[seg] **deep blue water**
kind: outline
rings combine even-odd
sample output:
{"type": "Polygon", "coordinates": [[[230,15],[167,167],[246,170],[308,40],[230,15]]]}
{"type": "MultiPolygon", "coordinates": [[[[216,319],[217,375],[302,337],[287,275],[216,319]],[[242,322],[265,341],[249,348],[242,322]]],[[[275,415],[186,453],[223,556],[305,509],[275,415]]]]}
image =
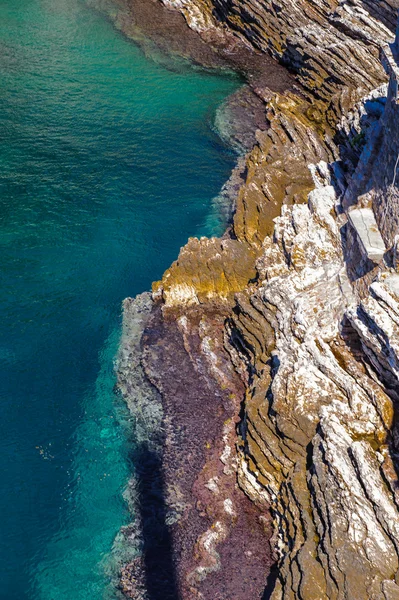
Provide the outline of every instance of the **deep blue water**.
{"type": "Polygon", "coordinates": [[[149,289],[152,280],[158,279],[190,235],[217,233],[220,223],[211,201],[229,175],[234,159],[210,127],[217,107],[240,84],[235,78],[189,70],[169,70],[144,57],[140,50],[114,30],[106,19],[79,0],[0,0],[0,276],[0,484],[0,600],[101,600],[107,585],[106,564],[116,532],[130,518],[122,495],[128,476],[126,411],[114,394],[113,358],[117,349],[122,298],[149,289]]]}

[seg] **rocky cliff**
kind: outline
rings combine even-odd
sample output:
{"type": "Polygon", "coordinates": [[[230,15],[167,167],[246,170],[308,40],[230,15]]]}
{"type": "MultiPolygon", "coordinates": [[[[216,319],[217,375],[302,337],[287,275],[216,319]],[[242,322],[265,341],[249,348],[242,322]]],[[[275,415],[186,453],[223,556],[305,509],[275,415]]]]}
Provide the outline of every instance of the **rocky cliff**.
{"type": "MultiPolygon", "coordinates": [[[[266,128],[256,133],[256,144],[246,158],[242,184],[237,194],[232,226],[222,239],[190,240],[153,291],[140,342],[145,376],[163,397],[163,475],[171,545],[177,580],[175,597],[219,600],[270,597],[274,600],[302,599],[393,600],[399,598],[399,523],[397,407],[399,366],[399,283],[396,234],[399,215],[397,167],[399,150],[398,113],[399,44],[388,45],[397,20],[394,0],[375,2],[351,0],[245,1],[225,0],[164,0],[183,12],[189,24],[218,49],[235,49],[241,42],[257,56],[267,52],[287,65],[296,75],[299,89],[275,95],[253,69],[248,73],[252,87],[265,104],[266,128]],[[273,534],[270,544],[277,567],[270,575],[269,540],[272,524],[273,534]],[[390,76],[389,87],[380,86],[390,76]]],[[[127,344],[120,376],[127,399],[133,353],[127,344]]],[[[123,588],[132,599],[140,597],[127,568],[123,588]]]]}
{"type": "Polygon", "coordinates": [[[334,217],[337,201],[334,186],[319,186],[309,195],[308,204],[286,209],[277,220],[273,241],[266,241],[259,266],[262,282],[250,296],[237,299],[237,312],[230,326],[235,337],[240,339],[251,375],[246,394],[246,421],[242,431],[244,444],[239,471],[241,485],[255,501],[269,501],[275,518],[275,538],[279,559],[279,579],[272,598],[334,599],[339,598],[397,598],[399,591],[395,578],[398,569],[397,536],[399,517],[396,492],[394,404],[398,382],[394,380],[397,310],[397,275],[381,267],[381,274],[360,302],[356,298],[349,280],[342,250],[342,222],[334,217]],[[263,337],[262,349],[253,343],[253,334],[259,337],[263,337]]]}
{"type": "Polygon", "coordinates": [[[399,4],[398,0],[299,0],[295,2],[284,0],[163,0],[165,4],[181,10],[192,28],[211,39],[213,30],[222,31],[232,31],[253,48],[273,57],[290,68],[313,99],[317,98],[329,103],[333,95],[341,92],[344,86],[360,91],[372,88],[385,79],[379,58],[379,45],[390,37],[396,28],[396,15],[399,4]]]}

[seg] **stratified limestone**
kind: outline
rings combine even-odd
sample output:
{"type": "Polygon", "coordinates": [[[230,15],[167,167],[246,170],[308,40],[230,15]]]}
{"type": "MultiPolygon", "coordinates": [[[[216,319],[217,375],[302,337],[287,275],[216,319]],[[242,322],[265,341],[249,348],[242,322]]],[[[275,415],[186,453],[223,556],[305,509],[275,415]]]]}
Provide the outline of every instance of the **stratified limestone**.
{"type": "Polygon", "coordinates": [[[307,196],[314,184],[308,165],[333,158],[334,146],[327,134],[323,140],[318,129],[323,117],[308,104],[292,95],[280,96],[276,95],[270,98],[266,115],[269,127],[266,131],[258,132],[255,148],[247,159],[247,173],[245,183],[239,191],[234,218],[234,232],[237,238],[257,250],[261,247],[265,237],[273,232],[273,219],[279,215],[282,205],[306,202],[307,196]]]}
{"type": "Polygon", "coordinates": [[[222,239],[191,240],[152,292],[155,303],[142,343],[146,374],[162,396],[165,438],[164,468],[169,497],[184,499],[171,527],[182,599],[227,600],[261,597],[259,565],[244,551],[242,561],[256,574],[257,582],[242,581],[228,552],[250,533],[249,547],[265,549],[258,527],[269,506],[272,510],[278,577],[271,596],[273,600],[399,600],[399,502],[397,460],[399,440],[394,404],[399,398],[399,292],[397,227],[399,220],[398,183],[399,124],[395,48],[384,46],[385,66],[391,78],[386,101],[383,88],[368,92],[387,79],[379,60],[379,44],[389,39],[395,27],[395,1],[339,0],[164,0],[165,4],[178,8],[203,38],[232,49],[236,35],[256,53],[267,51],[293,68],[306,91],[305,97],[272,94],[263,83],[252,79],[252,87],[267,106],[267,127],[257,134],[257,143],[246,158],[245,182],[238,194],[231,228],[222,239]],[[350,209],[372,216],[388,252],[370,255],[365,247],[366,234],[347,214],[350,209]],[[241,501],[235,478],[259,511],[236,527],[241,501]],[[243,409],[236,452],[234,446],[241,399],[243,409]],[[332,139],[333,116],[340,134],[332,139]],[[235,571],[229,582],[229,565],[235,571]]]}
{"type": "Polygon", "coordinates": [[[232,239],[202,238],[191,238],[181,251],[178,259],[165,273],[161,282],[155,283],[152,290],[156,293],[161,293],[167,307],[185,307],[212,302],[226,304],[232,304],[235,293],[245,288],[251,278],[255,277],[255,256],[253,251],[246,245],[232,239]]]}
{"type": "MultiPolygon", "coordinates": [[[[398,383],[397,334],[399,323],[395,308],[398,283],[388,265],[381,263],[373,276],[386,271],[369,289],[370,275],[365,268],[359,275],[362,287],[352,285],[349,275],[357,257],[356,251],[348,252],[348,224],[337,194],[337,179],[331,184],[329,166],[319,158],[331,159],[337,151],[325,132],[323,137],[310,127],[305,102],[275,97],[270,103],[269,116],[270,128],[258,136],[258,145],[248,157],[247,180],[238,197],[230,239],[191,241],[155,290],[163,300],[164,316],[170,308],[182,327],[182,313],[198,305],[206,312],[212,305],[226,315],[226,343],[232,363],[246,385],[240,449],[237,471],[241,487],[261,510],[270,505],[274,519],[274,539],[278,560],[278,579],[273,592],[272,600],[390,600],[399,596],[396,580],[399,565],[398,530],[399,516],[396,493],[394,400],[398,383]],[[274,219],[274,231],[269,225],[274,200],[281,215],[274,219]]],[[[166,358],[154,365],[164,402],[175,395],[165,390],[166,358]]],[[[184,326],[195,339],[196,322],[189,317],[184,326]]],[[[203,350],[191,350],[192,361],[198,361],[203,350]]],[[[221,544],[225,537],[220,533],[216,541],[221,544]]]]}
{"type": "Polygon", "coordinates": [[[205,36],[211,37],[213,31],[223,26],[238,35],[254,48],[264,53],[268,53],[297,73],[300,83],[316,98],[327,101],[345,86],[357,91],[361,94],[376,87],[386,79],[379,60],[379,47],[381,43],[390,39],[396,27],[396,10],[399,6],[398,0],[385,0],[381,2],[370,0],[267,0],[260,2],[256,0],[162,0],[165,4],[177,8],[183,12],[190,26],[205,36]]]}
{"type": "Polygon", "coordinates": [[[258,503],[270,502],[275,520],[275,541],[279,552],[278,581],[272,596],[273,600],[356,600],[392,600],[399,597],[399,517],[397,461],[398,436],[394,402],[398,401],[399,367],[399,290],[395,249],[390,249],[398,217],[396,172],[398,148],[396,75],[392,72],[385,112],[380,122],[372,127],[349,189],[340,200],[328,179],[328,169],[319,165],[316,189],[309,194],[308,205],[285,207],[275,222],[273,239],[265,238],[262,256],[258,259],[259,285],[237,296],[237,306],[229,325],[234,351],[231,360],[247,365],[249,380],[246,396],[240,483],[251,498],[258,503]],[[359,260],[364,243],[359,238],[359,224],[348,225],[346,210],[354,205],[356,213],[373,215],[372,226],[382,233],[389,251],[372,257],[378,264],[370,264],[369,256],[359,260]],[[381,143],[373,146],[377,136],[381,143]]]}
{"type": "Polygon", "coordinates": [[[245,446],[241,467],[240,483],[254,501],[264,502],[266,493],[275,518],[276,543],[279,550],[279,581],[272,598],[315,600],[344,598],[360,600],[398,598],[399,590],[394,579],[398,570],[398,551],[399,513],[394,494],[396,477],[391,458],[391,433],[394,415],[392,396],[387,394],[386,381],[397,387],[397,314],[387,307],[397,303],[388,284],[373,284],[368,302],[357,305],[347,275],[341,247],[340,231],[333,211],[337,200],[333,186],[318,187],[310,194],[308,204],[285,208],[276,223],[273,241],[266,238],[262,257],[258,263],[263,282],[243,304],[238,296],[237,313],[230,328],[245,350],[251,377],[245,403],[246,420],[243,435],[245,446]],[[376,299],[379,286],[383,288],[384,301],[376,299]]]}
{"type": "Polygon", "coordinates": [[[164,413],[163,427],[165,439],[162,461],[168,528],[170,532],[172,559],[181,600],[200,598],[219,600],[261,598],[270,566],[270,527],[265,508],[260,509],[253,505],[237,485],[236,468],[235,435],[244,387],[234,368],[224,347],[224,324],[223,304],[215,310],[212,306],[184,308],[183,315],[156,307],[142,339],[143,349],[143,363],[148,377],[161,394],[164,413]]]}

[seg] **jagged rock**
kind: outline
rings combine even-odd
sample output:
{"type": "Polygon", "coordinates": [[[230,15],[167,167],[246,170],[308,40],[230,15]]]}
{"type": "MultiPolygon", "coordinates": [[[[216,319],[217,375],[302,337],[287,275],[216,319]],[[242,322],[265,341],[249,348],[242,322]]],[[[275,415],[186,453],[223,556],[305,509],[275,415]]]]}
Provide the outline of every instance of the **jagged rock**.
{"type": "MultiPolygon", "coordinates": [[[[145,373],[162,396],[165,439],[164,469],[173,516],[171,527],[178,556],[177,569],[183,600],[199,596],[209,600],[261,596],[259,579],[254,587],[234,573],[234,591],[228,578],[229,559],[222,561],[228,538],[239,544],[246,527],[251,536],[251,551],[262,539],[258,526],[269,506],[272,512],[278,576],[271,595],[272,600],[394,600],[399,598],[399,534],[398,435],[394,403],[398,400],[399,352],[398,275],[394,272],[396,251],[387,253],[377,266],[361,255],[356,232],[348,221],[348,209],[372,211],[386,247],[396,246],[399,215],[396,173],[399,149],[397,82],[393,69],[386,102],[381,88],[368,93],[387,79],[379,61],[379,45],[390,38],[395,27],[397,0],[261,0],[162,0],[183,12],[190,25],[206,39],[233,54],[237,39],[260,58],[265,51],[292,67],[307,94],[271,94],[264,82],[250,81],[257,94],[267,102],[267,127],[257,134],[257,143],[247,157],[245,181],[237,197],[232,226],[222,239],[191,240],[154,290],[155,305],[142,341],[145,373]],[[240,498],[235,479],[258,509],[234,531],[240,498]],[[241,399],[242,411],[236,455],[234,445],[241,399]],[[336,119],[339,136],[328,127],[336,119]],[[178,494],[172,486],[179,473],[178,494]]],[[[260,566],[247,554],[242,559],[258,575],[260,566]]],[[[129,586],[129,570],[123,582],[129,586]]]]}
{"type": "Polygon", "coordinates": [[[399,345],[399,314],[398,303],[399,299],[397,285],[397,275],[387,275],[370,285],[370,295],[363,299],[359,305],[348,310],[348,318],[360,337],[364,351],[376,369],[382,372],[385,380],[394,391],[396,387],[399,374],[399,363],[398,359],[399,345]]]}
{"type": "Polygon", "coordinates": [[[309,114],[309,106],[293,96],[276,96],[269,102],[267,114],[269,129],[257,133],[257,144],[247,159],[247,174],[246,179],[238,194],[233,226],[236,237],[258,250],[261,246],[266,235],[270,235],[273,230],[273,219],[280,214],[281,205],[306,202],[307,195],[314,186],[312,175],[308,168],[308,163],[317,163],[322,160],[333,159],[335,148],[333,142],[327,136],[324,141],[317,130],[317,119],[314,114],[309,114]]]}
{"type": "MultiPolygon", "coordinates": [[[[178,317],[197,305],[222,307],[227,318],[225,346],[229,350],[232,364],[246,386],[238,463],[231,472],[237,471],[241,487],[261,511],[270,504],[274,521],[274,541],[278,559],[278,579],[272,595],[273,600],[393,600],[399,595],[399,552],[398,541],[399,505],[395,454],[398,441],[392,401],[398,397],[399,341],[398,279],[389,269],[360,296],[348,277],[348,262],[356,257],[344,253],[342,229],[346,221],[326,162],[310,165],[307,178],[304,172],[310,157],[333,155],[334,149],[316,137],[315,145],[308,144],[309,135],[302,136],[302,122],[295,111],[288,114],[283,107],[269,130],[271,138],[282,122],[292,133],[292,145],[285,140],[286,171],[295,182],[296,173],[303,173],[301,194],[314,182],[306,204],[296,203],[286,190],[280,216],[275,218],[273,235],[269,237],[260,220],[251,230],[243,213],[260,204],[259,196],[249,198],[247,207],[238,200],[232,229],[237,238],[230,241],[251,250],[239,284],[233,286],[226,295],[220,294],[218,279],[228,263],[228,253],[211,255],[219,243],[215,240],[191,241],[158,289],[163,295],[164,319],[172,307],[184,337],[184,346],[194,364],[200,365],[207,347],[214,358],[221,355],[221,349],[212,349],[212,332],[200,354],[191,341],[204,334],[192,318],[178,317]],[[198,274],[202,253],[210,252],[208,265],[218,264],[218,271],[208,267],[198,274]],[[182,294],[174,286],[189,281],[190,294],[182,294]],[[236,307],[231,311],[235,291],[236,307]],[[257,278],[252,277],[256,265],[257,278]]],[[[217,546],[224,543],[224,527],[215,519],[214,530],[206,530],[198,540],[201,573],[194,569],[195,581],[210,593],[206,583],[219,567],[217,546]]],[[[251,157],[255,168],[248,170],[247,184],[262,171],[264,178],[278,177],[272,154],[262,153],[262,136],[251,157]]],[[[155,361],[151,371],[163,396],[169,404],[175,396],[164,379],[170,358],[155,361]]],[[[229,384],[221,383],[225,367],[217,368],[213,375],[223,390],[229,384]]],[[[161,346],[159,340],[147,348],[157,355],[161,346]]],[[[233,253],[231,270],[237,263],[233,253]]]]}
{"type": "Polygon", "coordinates": [[[254,263],[255,256],[251,248],[237,240],[229,239],[220,240],[216,238],[191,238],[186,246],[182,248],[178,259],[165,273],[161,282],[154,284],[153,289],[156,295],[161,293],[167,308],[197,305],[209,302],[227,304],[232,303],[235,293],[245,288],[249,280],[256,275],[254,263]]]}
{"type": "Polygon", "coordinates": [[[328,100],[345,85],[355,90],[360,89],[358,97],[384,81],[385,77],[379,59],[379,45],[392,37],[396,27],[396,15],[399,4],[397,0],[387,0],[383,2],[375,2],[371,0],[301,0],[294,2],[290,0],[265,0],[261,3],[255,0],[162,0],[166,4],[182,11],[191,27],[205,35],[222,24],[238,35],[254,48],[271,55],[295,71],[302,85],[316,98],[328,100]]]}
{"type": "Polygon", "coordinates": [[[181,251],[178,259],[165,273],[162,280],[153,285],[153,294],[162,296],[166,308],[179,308],[208,303],[221,304],[233,306],[235,294],[244,290],[257,274],[255,262],[261,251],[265,236],[273,232],[273,218],[278,216],[282,206],[305,202],[317,176],[317,169],[312,173],[308,167],[309,163],[332,159],[337,149],[329,137],[323,138],[311,128],[312,121],[306,113],[307,103],[292,96],[282,97],[275,95],[269,106],[267,117],[269,125],[267,130],[257,132],[257,143],[246,159],[245,180],[237,195],[232,231],[222,239],[212,238],[191,238],[181,251]]]}
{"type": "Polygon", "coordinates": [[[373,210],[378,226],[387,248],[391,248],[397,235],[399,224],[399,216],[397,208],[399,200],[398,158],[399,152],[399,134],[398,123],[399,119],[398,88],[399,79],[398,58],[396,47],[399,43],[399,35],[392,47],[385,45],[383,49],[384,62],[388,62],[387,70],[390,74],[390,81],[387,92],[386,108],[380,120],[374,124],[362,153],[357,167],[343,199],[343,204],[346,209],[352,205],[358,203],[359,196],[366,197],[369,205],[373,210]]]}
{"type": "MultiPolygon", "coordinates": [[[[252,250],[239,284],[231,288],[225,298],[227,346],[234,366],[246,385],[240,449],[237,471],[241,487],[262,510],[269,504],[273,513],[279,577],[272,596],[273,600],[374,600],[393,599],[398,596],[397,575],[399,568],[398,527],[399,522],[395,446],[398,437],[395,429],[393,399],[397,397],[399,314],[397,307],[397,278],[391,273],[381,277],[359,301],[358,290],[351,285],[345,260],[354,260],[355,255],[344,255],[341,230],[345,220],[326,162],[305,168],[312,157],[333,156],[336,148],[315,136],[313,145],[298,111],[287,111],[283,104],[272,116],[270,129],[259,137],[257,147],[249,157],[247,183],[238,199],[233,227],[234,243],[252,250]],[[281,215],[275,219],[271,238],[260,216],[251,229],[250,212],[265,201],[259,196],[245,195],[253,178],[262,176],[271,183],[283,175],[276,166],[282,147],[285,154],[284,171],[293,181],[302,173],[298,188],[301,195],[316,185],[305,204],[296,202],[285,186],[281,215]],[[247,267],[256,264],[257,280],[247,267]],[[233,291],[236,295],[236,307],[231,311],[233,291]],[[274,139],[268,155],[267,139],[274,139]]],[[[218,279],[209,268],[202,270],[202,280],[193,276],[201,261],[201,252],[213,252],[217,240],[191,242],[172,269],[172,285],[167,273],[159,289],[164,297],[164,309],[172,307],[178,312],[196,304],[215,302],[219,296],[218,279]],[[177,294],[174,284],[188,280],[191,294],[177,294]],[[195,244],[195,256],[190,245],[195,244]]],[[[217,252],[210,264],[226,265],[217,252]]],[[[221,544],[225,536],[222,531],[216,541],[221,544]]],[[[204,539],[202,546],[214,547],[204,539]]],[[[216,560],[210,571],[219,568],[216,560]]]]}
{"type": "MultiPolygon", "coordinates": [[[[249,332],[247,304],[238,297],[238,315],[234,322],[235,334],[248,349],[249,365],[253,374],[246,398],[245,452],[242,456],[249,466],[242,469],[241,484],[252,498],[256,497],[254,481],[246,476],[249,467],[261,491],[260,502],[266,491],[273,510],[278,546],[280,550],[279,582],[272,599],[347,599],[394,598],[399,589],[392,580],[398,569],[397,529],[399,522],[398,509],[381,464],[390,461],[388,446],[393,418],[393,404],[376,374],[388,369],[382,361],[378,372],[377,359],[363,364],[352,354],[350,335],[343,330],[342,323],[346,315],[370,353],[385,357],[390,353],[381,347],[381,335],[372,340],[366,333],[371,316],[358,323],[353,316],[364,306],[348,309],[356,300],[347,279],[338,226],[333,216],[336,199],[333,187],[323,187],[311,192],[307,206],[284,207],[281,217],[277,218],[273,242],[266,241],[261,261],[264,280],[248,301],[260,311],[268,326],[260,329],[252,318],[258,337],[261,330],[273,339],[272,359],[255,345],[249,332]]],[[[395,349],[394,320],[385,314],[386,337],[395,349]]],[[[382,314],[375,330],[381,331],[382,314]]],[[[394,365],[394,357],[385,359],[394,365]]],[[[389,483],[395,488],[395,476],[389,483]]]]}

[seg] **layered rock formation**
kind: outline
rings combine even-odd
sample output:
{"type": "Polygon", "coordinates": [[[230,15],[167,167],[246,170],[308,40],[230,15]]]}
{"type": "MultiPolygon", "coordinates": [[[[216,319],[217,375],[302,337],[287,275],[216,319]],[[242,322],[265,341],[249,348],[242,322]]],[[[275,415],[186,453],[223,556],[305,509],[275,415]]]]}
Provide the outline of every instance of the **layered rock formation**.
{"type": "Polygon", "coordinates": [[[246,395],[246,423],[242,433],[245,444],[240,469],[240,483],[255,502],[270,501],[275,519],[276,542],[279,553],[279,581],[272,598],[334,599],[339,598],[397,598],[399,591],[394,579],[398,568],[397,544],[398,510],[395,495],[397,477],[393,460],[394,390],[397,385],[394,381],[397,310],[396,276],[392,275],[371,286],[369,295],[358,305],[349,281],[341,247],[341,232],[334,214],[336,196],[333,186],[319,187],[310,194],[308,204],[287,209],[277,220],[273,243],[268,241],[258,264],[263,282],[252,295],[238,299],[238,313],[231,323],[232,331],[246,352],[251,378],[246,395]],[[253,344],[253,332],[264,339],[260,345],[253,344]]]}
{"type": "Polygon", "coordinates": [[[213,28],[220,30],[221,25],[237,34],[255,49],[268,53],[294,71],[302,85],[314,97],[330,103],[332,95],[342,91],[343,86],[366,91],[384,80],[384,73],[379,60],[379,45],[391,37],[396,28],[396,14],[399,4],[397,0],[385,0],[377,2],[370,0],[300,0],[296,2],[289,0],[162,0],[165,4],[181,10],[192,28],[200,32],[203,36],[212,38],[213,28]]]}
{"type": "MultiPolygon", "coordinates": [[[[303,0],[298,1],[164,0],[182,11],[192,27],[214,43],[215,38],[226,49],[236,35],[257,52],[269,52],[293,68],[305,93],[272,94],[255,76],[251,83],[265,103],[267,127],[256,134],[257,144],[247,156],[243,184],[237,195],[232,226],[222,239],[190,240],[161,281],[154,284],[150,314],[145,318],[141,362],[147,378],[161,395],[163,408],[163,474],[167,509],[174,517],[167,520],[180,599],[226,600],[263,597],[279,600],[394,600],[399,598],[399,510],[396,409],[399,369],[399,282],[397,268],[398,178],[398,46],[384,46],[384,63],[390,78],[387,100],[385,87],[371,91],[387,79],[379,58],[380,45],[389,38],[396,22],[395,1],[303,0]],[[265,581],[271,567],[267,540],[270,533],[269,510],[273,520],[273,546],[278,576],[265,581]]],[[[127,568],[124,584],[130,598],[141,598],[133,580],[127,568]]],[[[122,374],[129,370],[129,352],[122,374]]]]}

